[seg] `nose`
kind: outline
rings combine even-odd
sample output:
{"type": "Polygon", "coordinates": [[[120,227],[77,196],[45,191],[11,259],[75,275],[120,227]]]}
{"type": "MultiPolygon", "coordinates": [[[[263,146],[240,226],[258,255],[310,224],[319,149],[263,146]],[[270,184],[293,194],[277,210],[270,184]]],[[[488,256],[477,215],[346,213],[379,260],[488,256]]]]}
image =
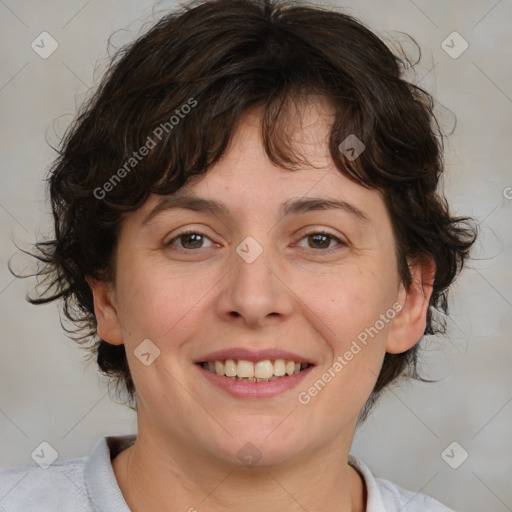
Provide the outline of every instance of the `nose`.
{"type": "Polygon", "coordinates": [[[285,267],[269,245],[249,236],[237,247],[232,256],[231,262],[231,270],[221,282],[222,289],[217,303],[218,313],[226,320],[233,321],[251,328],[263,327],[270,322],[274,323],[290,315],[293,309],[293,294],[287,284],[287,279],[285,267]]]}

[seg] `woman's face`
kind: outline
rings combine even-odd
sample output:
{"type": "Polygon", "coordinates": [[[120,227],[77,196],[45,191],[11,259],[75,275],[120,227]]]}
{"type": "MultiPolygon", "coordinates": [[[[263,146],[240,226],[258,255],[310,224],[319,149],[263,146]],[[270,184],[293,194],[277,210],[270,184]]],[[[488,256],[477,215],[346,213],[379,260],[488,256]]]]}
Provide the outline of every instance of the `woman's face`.
{"type": "MultiPolygon", "coordinates": [[[[238,465],[250,459],[272,465],[338,446],[350,446],[357,418],[375,383],[386,351],[399,352],[407,349],[419,339],[404,341],[404,311],[397,313],[407,296],[398,277],[391,221],[380,194],[350,181],[333,166],[327,152],[328,112],[320,102],[303,113],[303,127],[294,134],[294,145],[314,166],[291,172],[274,166],[265,155],[259,136],[259,118],[256,111],[246,116],[226,156],[206,174],[180,190],[178,194],[215,203],[217,210],[173,208],[169,197],[152,196],[142,208],[126,217],[118,240],[115,287],[107,294],[113,306],[104,314],[100,312],[99,288],[95,289],[99,336],[111,343],[124,343],[131,372],[137,389],[139,430],[166,437],[195,452],[238,465]],[[309,363],[311,367],[295,376],[283,376],[267,382],[242,382],[210,372],[198,363],[226,360],[231,372],[253,369],[237,359],[259,360],[286,360],[309,363]],[[327,201],[338,202],[339,207],[325,205],[327,201]],[[189,230],[195,234],[179,236],[189,230]]],[[[259,363],[259,372],[283,373],[282,364],[259,363]]]]}

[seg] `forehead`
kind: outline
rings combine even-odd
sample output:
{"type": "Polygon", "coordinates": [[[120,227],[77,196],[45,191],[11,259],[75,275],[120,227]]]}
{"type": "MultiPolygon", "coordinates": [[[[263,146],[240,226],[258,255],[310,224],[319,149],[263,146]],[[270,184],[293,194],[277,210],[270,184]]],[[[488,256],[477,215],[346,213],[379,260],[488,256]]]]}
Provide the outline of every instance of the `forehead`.
{"type": "MultiPolygon", "coordinates": [[[[269,209],[279,208],[282,215],[290,208],[291,199],[303,199],[302,203],[311,198],[342,202],[361,218],[386,214],[381,194],[374,190],[369,190],[344,175],[333,163],[328,148],[328,142],[333,116],[326,102],[317,97],[297,112],[293,112],[286,129],[294,155],[299,156],[303,164],[300,168],[292,170],[281,168],[271,162],[265,151],[261,135],[261,110],[258,106],[246,112],[222,158],[203,175],[192,177],[187,184],[172,196],[152,196],[145,206],[145,213],[149,212],[160,203],[172,203],[174,198],[197,196],[210,199],[210,205],[202,204],[203,208],[217,214],[226,214],[228,209],[234,214],[242,215],[262,212],[269,209]]],[[[184,204],[179,199],[173,203],[184,204]]],[[[300,208],[295,208],[295,213],[299,213],[300,208]]]]}
{"type": "Polygon", "coordinates": [[[303,163],[297,170],[284,169],[272,163],[264,149],[261,133],[262,112],[260,107],[253,107],[245,113],[223,157],[203,175],[192,177],[187,184],[171,196],[151,196],[144,208],[146,216],[154,210],[164,209],[185,204],[192,209],[222,215],[233,214],[239,218],[256,213],[260,215],[267,210],[276,210],[281,215],[306,211],[303,204],[317,200],[316,210],[324,208],[327,201],[342,203],[339,207],[349,213],[355,213],[360,220],[380,217],[388,215],[381,195],[378,191],[367,189],[344,175],[333,163],[328,148],[328,142],[333,115],[327,102],[318,96],[314,96],[296,110],[292,109],[287,117],[288,123],[283,123],[293,154],[298,156],[303,163]],[[198,197],[208,200],[201,202],[192,200],[198,197]],[[323,199],[324,205],[318,205],[323,199]],[[302,206],[298,205],[300,198],[302,206]]]}

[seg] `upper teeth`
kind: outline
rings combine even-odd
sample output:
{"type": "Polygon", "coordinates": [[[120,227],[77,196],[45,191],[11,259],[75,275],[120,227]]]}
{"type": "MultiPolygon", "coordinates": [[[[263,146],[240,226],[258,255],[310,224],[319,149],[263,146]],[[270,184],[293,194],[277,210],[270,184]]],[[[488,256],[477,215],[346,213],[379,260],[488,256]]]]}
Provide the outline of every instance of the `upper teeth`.
{"type": "Polygon", "coordinates": [[[219,360],[202,364],[212,372],[229,377],[265,379],[269,379],[274,376],[277,377],[298,373],[308,365],[290,360],[279,359],[273,360],[264,360],[253,363],[253,361],[228,359],[224,361],[219,360]]]}

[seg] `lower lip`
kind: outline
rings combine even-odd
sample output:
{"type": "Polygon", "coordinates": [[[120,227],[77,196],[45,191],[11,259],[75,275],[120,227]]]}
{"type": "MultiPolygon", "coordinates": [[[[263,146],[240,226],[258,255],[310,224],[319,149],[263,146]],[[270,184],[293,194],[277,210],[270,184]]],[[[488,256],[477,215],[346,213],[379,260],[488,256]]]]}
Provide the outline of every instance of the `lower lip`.
{"type": "Polygon", "coordinates": [[[275,396],[296,387],[310,372],[315,367],[311,366],[294,375],[281,377],[273,381],[261,382],[250,382],[238,381],[231,378],[219,375],[203,368],[199,363],[195,365],[206,379],[211,383],[235,397],[240,398],[266,398],[275,396]]]}

